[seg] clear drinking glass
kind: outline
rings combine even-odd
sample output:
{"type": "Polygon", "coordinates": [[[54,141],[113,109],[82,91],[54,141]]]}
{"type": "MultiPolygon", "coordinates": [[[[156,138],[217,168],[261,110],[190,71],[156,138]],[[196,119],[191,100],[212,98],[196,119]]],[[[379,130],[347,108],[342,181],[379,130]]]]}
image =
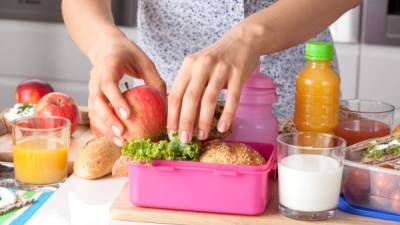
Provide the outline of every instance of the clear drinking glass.
{"type": "Polygon", "coordinates": [[[383,102],[371,100],[350,99],[352,100],[345,100],[341,101],[340,106],[339,122],[337,126],[334,130],[335,135],[339,136],[345,139],[348,145],[351,145],[372,138],[382,137],[390,134],[394,115],[395,107],[389,104],[383,102]]]}
{"type": "Polygon", "coordinates": [[[278,159],[279,202],[279,207],[281,214],[293,219],[306,220],[323,220],[331,218],[335,215],[340,193],[341,182],[346,144],[344,139],[329,134],[306,132],[281,134],[277,139],[278,159]]]}
{"type": "Polygon", "coordinates": [[[14,164],[14,171],[17,188],[25,190],[35,190],[48,187],[55,187],[66,178],[68,166],[68,153],[70,145],[70,120],[60,117],[29,117],[16,120],[12,122],[13,160],[14,164]]]}

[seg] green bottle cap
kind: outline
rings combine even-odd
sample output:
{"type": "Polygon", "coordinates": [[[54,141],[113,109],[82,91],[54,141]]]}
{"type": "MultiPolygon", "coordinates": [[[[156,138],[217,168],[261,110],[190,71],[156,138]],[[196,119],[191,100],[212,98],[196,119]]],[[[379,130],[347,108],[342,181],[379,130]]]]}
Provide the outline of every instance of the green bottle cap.
{"type": "Polygon", "coordinates": [[[307,42],[305,46],[305,57],[307,60],[324,61],[328,61],[332,59],[333,53],[333,46],[331,42],[319,41],[310,41],[312,42],[307,42]]]}

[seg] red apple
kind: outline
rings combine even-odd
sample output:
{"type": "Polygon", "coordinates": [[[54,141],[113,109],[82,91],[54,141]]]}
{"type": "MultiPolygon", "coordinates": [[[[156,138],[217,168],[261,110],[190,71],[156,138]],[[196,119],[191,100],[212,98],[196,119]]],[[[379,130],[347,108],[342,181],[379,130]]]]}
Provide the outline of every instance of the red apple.
{"type": "Polygon", "coordinates": [[[18,103],[22,103],[37,104],[40,100],[42,97],[51,92],[54,92],[54,90],[50,84],[44,81],[42,81],[37,79],[33,79],[31,80],[27,80],[22,82],[17,86],[16,91],[16,102],[18,103]]]}
{"type": "Polygon", "coordinates": [[[166,127],[167,113],[167,106],[166,99],[157,90],[152,87],[146,85],[142,85],[131,89],[124,92],[123,95],[129,104],[131,112],[130,117],[126,120],[121,120],[127,129],[127,131],[123,137],[125,140],[136,139],[149,138],[153,140],[157,139],[161,133],[165,131],[166,127]]]}
{"type": "Polygon", "coordinates": [[[343,176],[344,178],[342,191],[346,199],[353,203],[359,203],[367,200],[370,190],[370,173],[367,171],[359,168],[353,167],[355,168],[349,168],[345,170],[343,176]]]}
{"type": "Polygon", "coordinates": [[[45,117],[52,116],[58,116],[66,118],[70,120],[71,124],[71,134],[76,130],[80,116],[79,110],[73,99],[69,96],[65,94],[58,92],[53,92],[46,95],[41,99],[37,105],[35,112],[35,116],[41,116],[45,117]]]}
{"type": "Polygon", "coordinates": [[[397,176],[395,175],[385,173],[381,172],[371,172],[371,194],[384,197],[390,197],[392,191],[396,189],[397,183],[397,176]]]}
{"type": "Polygon", "coordinates": [[[391,195],[392,203],[392,208],[395,213],[400,213],[400,187],[399,187],[393,191],[391,195]]]}

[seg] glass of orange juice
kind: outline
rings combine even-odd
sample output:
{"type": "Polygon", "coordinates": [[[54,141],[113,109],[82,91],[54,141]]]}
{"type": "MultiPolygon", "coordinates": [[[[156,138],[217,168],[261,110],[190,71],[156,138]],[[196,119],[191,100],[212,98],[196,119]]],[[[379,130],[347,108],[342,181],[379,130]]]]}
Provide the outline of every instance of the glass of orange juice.
{"type": "Polygon", "coordinates": [[[60,117],[29,117],[16,120],[12,122],[13,158],[15,176],[17,188],[32,190],[45,187],[55,187],[66,178],[68,166],[68,152],[70,144],[70,120],[60,117]]]}
{"type": "Polygon", "coordinates": [[[395,107],[389,104],[383,102],[372,100],[348,99],[350,100],[342,100],[340,104],[340,110],[339,122],[337,126],[334,130],[335,134],[345,139],[348,145],[351,145],[368,139],[386,136],[390,134],[394,115],[395,107]]]}

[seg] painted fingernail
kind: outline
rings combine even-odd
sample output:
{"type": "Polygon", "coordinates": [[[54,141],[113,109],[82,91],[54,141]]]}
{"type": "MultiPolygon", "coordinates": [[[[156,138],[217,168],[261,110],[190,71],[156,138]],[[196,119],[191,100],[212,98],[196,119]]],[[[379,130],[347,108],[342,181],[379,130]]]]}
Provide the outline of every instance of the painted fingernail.
{"type": "Polygon", "coordinates": [[[111,126],[111,127],[114,135],[118,137],[122,136],[121,135],[121,130],[118,126],[114,125],[111,126]]]}
{"type": "Polygon", "coordinates": [[[226,132],[227,126],[225,122],[220,122],[218,126],[218,130],[221,134],[222,133],[226,132]]]}
{"type": "Polygon", "coordinates": [[[198,133],[198,139],[200,140],[204,140],[205,138],[205,132],[203,130],[199,130],[198,133]]]}
{"type": "Polygon", "coordinates": [[[186,131],[181,131],[180,134],[180,142],[184,143],[188,143],[188,135],[186,131]]]}
{"type": "Polygon", "coordinates": [[[113,137],[113,140],[114,144],[120,147],[124,146],[123,145],[123,144],[120,138],[117,137],[113,137]]]}
{"type": "Polygon", "coordinates": [[[124,108],[120,107],[118,110],[120,117],[124,120],[128,119],[127,118],[127,112],[124,108]]]}

